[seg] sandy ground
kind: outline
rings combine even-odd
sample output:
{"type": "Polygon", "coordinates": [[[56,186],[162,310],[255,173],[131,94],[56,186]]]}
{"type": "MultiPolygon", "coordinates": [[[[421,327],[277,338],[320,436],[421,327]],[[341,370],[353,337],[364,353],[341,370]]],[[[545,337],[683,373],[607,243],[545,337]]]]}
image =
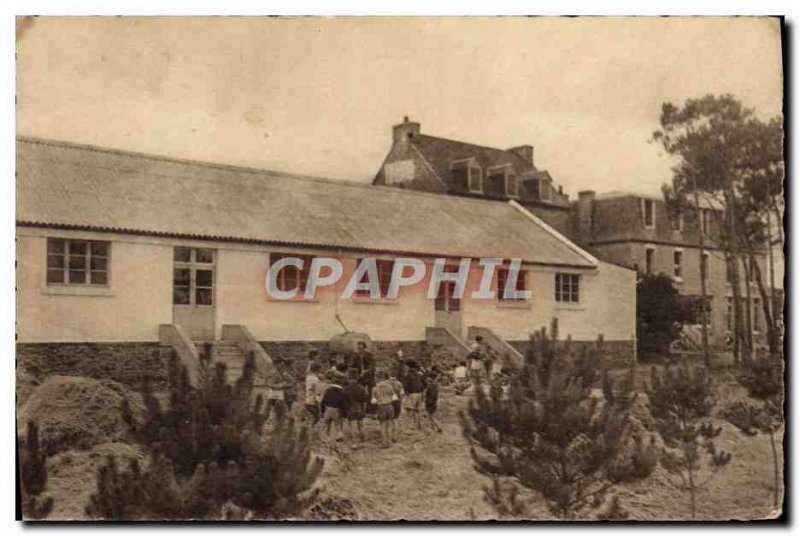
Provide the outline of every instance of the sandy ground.
{"type": "MultiPolygon", "coordinates": [[[[490,480],[475,471],[458,420],[458,412],[466,407],[468,396],[458,397],[444,387],[437,415],[444,428],[443,433],[436,433],[428,427],[422,431],[410,430],[408,415],[403,415],[397,443],[390,448],[380,449],[378,422],[371,420],[366,421],[368,438],[365,444],[336,443],[334,447],[322,442],[316,442],[316,453],[326,459],[326,466],[318,484],[323,488],[321,498],[333,507],[322,508],[323,516],[313,515],[316,519],[343,518],[366,520],[477,520],[496,519],[496,513],[483,499],[483,488],[490,480]]],[[[698,519],[756,519],[772,517],[772,458],[768,436],[746,437],[722,420],[715,419],[714,423],[724,429],[717,441],[718,447],[734,454],[730,464],[714,476],[702,471],[697,480],[704,481],[711,476],[706,487],[698,492],[698,519]]],[[[49,458],[50,475],[47,493],[55,498],[56,507],[50,519],[82,519],[85,501],[94,489],[95,469],[109,453],[124,458],[138,455],[138,451],[123,443],[106,443],[88,451],[71,450],[49,458]]],[[[682,491],[677,479],[659,467],[649,479],[617,488],[617,492],[631,519],[686,519],[690,517],[689,496],[682,491]]],[[[728,375],[726,381],[717,383],[719,408],[746,395],[728,375]]],[[[547,519],[548,513],[542,500],[532,491],[523,494],[530,508],[529,519],[547,519]]]]}
{"type": "MultiPolygon", "coordinates": [[[[468,396],[458,397],[444,389],[438,415],[445,432],[439,435],[429,429],[419,432],[409,430],[409,420],[403,420],[404,433],[399,434],[397,444],[384,450],[378,447],[378,422],[367,421],[368,441],[362,448],[341,447],[338,454],[324,447],[319,450],[327,462],[321,481],[326,493],[335,497],[346,497],[354,501],[357,518],[375,520],[411,519],[416,520],[477,520],[494,519],[498,516],[483,498],[483,488],[490,480],[475,471],[458,420],[458,411],[466,408],[468,396]]],[[[755,519],[775,517],[772,507],[773,474],[771,447],[767,436],[745,437],[734,427],[719,419],[713,419],[714,424],[723,428],[716,442],[717,447],[733,454],[730,464],[715,474],[702,469],[697,480],[707,484],[697,494],[697,518],[706,520],[755,519]]],[[[682,491],[679,477],[671,475],[659,467],[649,479],[618,487],[616,492],[631,519],[658,520],[690,518],[689,495],[682,491]]],[[[717,386],[720,402],[726,404],[735,399],[746,397],[744,391],[729,377],[717,386]]],[[[546,519],[550,517],[542,501],[534,492],[525,493],[530,508],[529,519],[546,519]]]]}

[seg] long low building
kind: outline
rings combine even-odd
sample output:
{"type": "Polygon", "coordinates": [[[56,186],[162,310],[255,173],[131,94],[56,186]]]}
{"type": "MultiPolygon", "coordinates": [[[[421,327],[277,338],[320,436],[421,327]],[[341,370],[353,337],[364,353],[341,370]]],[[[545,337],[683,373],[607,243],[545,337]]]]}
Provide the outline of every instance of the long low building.
{"type": "MultiPolygon", "coordinates": [[[[284,173],[168,158],[39,139],[21,138],[17,142],[17,316],[18,355],[50,349],[51,359],[65,359],[73,349],[84,353],[111,348],[119,359],[128,359],[169,339],[169,325],[193,341],[219,341],[230,337],[226,326],[242,326],[246,334],[272,351],[296,356],[347,331],[364,333],[385,353],[424,341],[444,344],[454,338],[457,346],[478,332],[521,350],[532,332],[557,320],[560,334],[580,343],[603,335],[607,350],[623,360],[635,357],[635,271],[598,261],[517,203],[441,195],[381,186],[294,176],[284,173]],[[265,281],[271,263],[286,256],[337,258],[345,271],[339,284],[320,288],[313,298],[274,299],[266,292],[265,281]],[[425,294],[430,273],[416,286],[401,289],[396,299],[384,297],[389,275],[397,257],[419,258],[429,266],[439,257],[455,265],[463,258],[473,258],[464,298],[454,297],[452,285],[443,284],[435,300],[425,294]],[[527,299],[475,299],[471,295],[481,281],[480,257],[522,260],[517,289],[531,291],[527,299]],[[359,293],[343,300],[342,289],[360,259],[376,257],[382,295],[377,300],[359,293]]],[[[302,270],[283,269],[278,286],[305,288],[309,261],[302,270]]],[[[499,269],[491,281],[492,289],[502,286],[508,270],[499,269]]]]}

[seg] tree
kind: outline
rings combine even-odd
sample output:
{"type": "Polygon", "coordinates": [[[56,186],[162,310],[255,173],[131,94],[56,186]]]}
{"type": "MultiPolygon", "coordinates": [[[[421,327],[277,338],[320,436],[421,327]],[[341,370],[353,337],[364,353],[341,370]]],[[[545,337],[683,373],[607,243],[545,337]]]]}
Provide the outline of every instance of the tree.
{"type": "MultiPolygon", "coordinates": [[[[588,515],[602,506],[609,491],[620,482],[649,475],[657,463],[656,452],[649,446],[640,450],[628,448],[635,433],[628,414],[636,396],[632,389],[633,371],[617,386],[603,369],[601,356],[602,338],[594,349],[574,355],[569,340],[561,349],[541,331],[533,339],[525,369],[514,373],[507,401],[495,391],[488,396],[480,385],[466,412],[461,415],[463,433],[470,443],[477,470],[492,477],[494,483],[485,489],[485,497],[501,515],[519,515],[525,508],[518,498],[518,486],[501,484],[500,477],[515,477],[520,485],[542,493],[551,513],[560,518],[575,518],[588,515]],[[591,388],[601,383],[602,395],[591,388]]],[[[614,502],[608,511],[619,516],[623,510],[614,502]]]]}
{"type": "MultiPolygon", "coordinates": [[[[322,469],[322,459],[312,460],[307,429],[297,431],[292,420],[277,420],[272,430],[264,431],[265,417],[261,396],[253,398],[254,359],[251,354],[246,360],[242,376],[234,386],[227,384],[225,364],[207,365],[201,376],[204,380],[198,389],[190,388],[186,368],[173,359],[170,374],[169,404],[165,410],[146,386],[143,394],[148,417],[140,424],[128,418],[138,440],[149,455],[150,463],[145,469],[133,462],[127,470],[120,470],[111,459],[98,470],[97,491],[92,496],[86,510],[89,516],[110,519],[219,519],[227,517],[232,506],[257,518],[279,519],[298,515],[312,503],[317,493],[313,486],[322,469]]],[[[124,402],[123,415],[130,416],[128,405],[124,402]]]]}
{"type": "Polygon", "coordinates": [[[689,318],[689,312],[685,301],[679,293],[670,277],[664,274],[654,275],[645,275],[640,275],[637,284],[637,341],[640,356],[652,353],[663,355],[667,355],[671,344],[679,337],[683,325],[689,318]]]}
{"type": "MultiPolygon", "coordinates": [[[[722,247],[726,254],[733,294],[734,334],[734,356],[738,363],[741,354],[749,359],[750,350],[744,329],[739,264],[743,259],[753,266],[753,276],[761,292],[763,284],[757,258],[769,242],[758,235],[758,229],[777,204],[777,198],[781,197],[784,171],[782,152],[783,131],[780,117],[764,121],[756,116],[754,110],[745,107],[731,95],[701,97],[687,100],[681,109],[669,102],[662,105],[659,129],[652,136],[677,162],[673,169],[672,184],[665,189],[665,195],[701,222],[703,207],[711,208],[720,232],[714,239],[714,245],[722,247]]],[[[766,317],[769,345],[773,354],[777,346],[773,314],[766,317]]],[[[706,246],[703,227],[699,225],[698,244],[701,249],[706,246]]]]}
{"type": "Polygon", "coordinates": [[[721,428],[714,428],[708,420],[713,405],[711,388],[712,384],[706,368],[693,366],[685,362],[680,366],[664,369],[660,374],[656,367],[652,368],[651,381],[646,390],[649,400],[649,408],[657,429],[667,448],[662,449],[661,464],[669,473],[678,475],[690,496],[691,512],[692,519],[696,517],[696,491],[706,483],[698,483],[696,479],[700,466],[701,450],[705,450],[709,457],[709,465],[714,472],[726,465],[732,459],[730,454],[716,449],[713,440],[721,432],[721,428]]]}
{"type": "Polygon", "coordinates": [[[747,436],[754,436],[759,433],[768,434],[770,441],[773,465],[773,506],[778,509],[779,503],[780,470],[775,435],[783,423],[783,397],[782,360],[774,356],[770,356],[752,360],[744,364],[737,378],[740,384],[747,389],[749,396],[761,402],[759,406],[748,402],[738,402],[732,405],[722,413],[725,418],[747,436]]]}
{"type": "Polygon", "coordinates": [[[53,509],[54,503],[52,497],[40,497],[46,488],[48,476],[45,451],[40,446],[38,425],[30,420],[27,425],[26,436],[21,465],[22,505],[23,514],[26,518],[35,519],[42,519],[47,517],[53,509]]]}

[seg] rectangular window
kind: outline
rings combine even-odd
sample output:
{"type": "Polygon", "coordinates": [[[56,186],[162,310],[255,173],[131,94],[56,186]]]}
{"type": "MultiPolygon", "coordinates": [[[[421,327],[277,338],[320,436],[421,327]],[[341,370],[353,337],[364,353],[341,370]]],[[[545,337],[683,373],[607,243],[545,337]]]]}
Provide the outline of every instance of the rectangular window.
{"type": "MultiPolygon", "coordinates": [[[[505,268],[498,268],[497,273],[497,291],[496,296],[498,300],[522,300],[522,297],[505,296],[505,290],[509,274],[509,269],[505,268]]],[[[523,270],[520,270],[516,281],[515,290],[520,291],[525,291],[527,288],[526,281],[527,283],[527,272],[523,270]]]]}
{"type": "Polygon", "coordinates": [[[709,252],[702,252],[701,258],[700,273],[702,280],[708,280],[709,258],[709,252]]]}
{"type": "Polygon", "coordinates": [[[557,302],[568,302],[575,303],[579,302],[580,294],[580,276],[576,274],[557,273],[555,276],[555,298],[557,302]]]}
{"type": "Polygon", "coordinates": [[[655,247],[645,247],[645,273],[649,275],[653,275],[655,270],[655,247]]]}
{"type": "Polygon", "coordinates": [[[551,199],[551,187],[549,182],[545,179],[539,179],[539,184],[540,200],[547,201],[551,199]]]}
{"type": "MultiPolygon", "coordinates": [[[[376,259],[380,297],[385,298],[388,296],[389,287],[394,266],[394,261],[392,260],[376,259]]],[[[355,296],[370,298],[370,292],[365,289],[359,289],[355,291],[355,296]]],[[[365,283],[368,281],[366,271],[362,276],[360,283],[365,283]]],[[[357,259],[357,265],[359,265],[364,259],[357,259]]]]}
{"type": "Polygon", "coordinates": [[[175,247],[173,253],[173,305],[213,306],[214,266],[215,251],[211,249],[183,247],[175,247]]]}
{"type": "Polygon", "coordinates": [[[483,193],[483,188],[482,173],[480,168],[475,166],[469,166],[468,169],[468,175],[469,179],[468,181],[469,191],[477,193],[483,193]]]}
{"type": "Polygon", "coordinates": [[[295,266],[285,266],[277,273],[276,285],[279,291],[291,291],[297,288],[298,294],[304,293],[306,288],[310,271],[312,261],[314,257],[308,255],[270,254],[270,266],[281,259],[289,257],[298,258],[303,260],[303,266],[302,271],[295,266]]]}
{"type": "Polygon", "coordinates": [[[733,331],[733,297],[726,297],[726,327],[728,331],[733,331]]]}
{"type": "Polygon", "coordinates": [[[512,173],[507,173],[506,176],[506,195],[510,197],[519,197],[519,184],[518,177],[512,173]]]}
{"type": "Polygon", "coordinates": [[[644,224],[646,228],[655,228],[655,201],[650,199],[643,199],[642,202],[643,210],[643,214],[644,224]]]}
{"type": "Polygon", "coordinates": [[[760,303],[760,298],[754,298],[753,301],[752,324],[753,331],[760,332],[761,328],[760,303]]]}
{"type": "Polygon", "coordinates": [[[66,284],[71,285],[108,285],[109,260],[110,242],[52,238],[48,238],[46,264],[47,268],[46,279],[48,285],[66,284]]]}
{"type": "Polygon", "coordinates": [[[680,250],[675,250],[673,254],[674,260],[674,277],[678,279],[682,279],[682,268],[683,252],[680,250]]]}
{"type": "Polygon", "coordinates": [[[700,223],[700,230],[703,235],[708,235],[710,230],[711,209],[699,209],[700,223]]]}

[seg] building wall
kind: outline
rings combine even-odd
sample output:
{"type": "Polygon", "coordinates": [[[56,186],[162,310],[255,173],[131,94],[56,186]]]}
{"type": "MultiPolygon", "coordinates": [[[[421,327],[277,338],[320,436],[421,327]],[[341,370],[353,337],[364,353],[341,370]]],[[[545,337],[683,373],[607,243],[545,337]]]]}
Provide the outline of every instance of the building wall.
{"type": "MultiPolygon", "coordinates": [[[[278,301],[266,295],[265,280],[271,248],[218,242],[189,242],[162,238],[27,228],[18,229],[18,263],[17,277],[18,339],[19,343],[62,342],[157,342],[159,323],[172,323],[172,289],[173,249],[175,245],[216,248],[215,323],[218,337],[223,324],[244,324],[260,341],[325,341],[343,331],[336,314],[349,330],[365,332],[375,341],[424,341],[426,327],[434,326],[434,301],[427,298],[429,275],[417,286],[402,289],[396,301],[344,300],[339,297],[356,264],[356,255],[341,254],[345,273],[335,287],[321,288],[315,300],[278,301]],[[110,287],[102,290],[67,287],[59,294],[45,284],[46,237],[111,240],[110,287]]],[[[571,334],[575,340],[593,340],[601,333],[609,340],[633,340],[635,316],[633,300],[635,285],[633,272],[603,263],[597,271],[583,270],[580,304],[565,306],[554,301],[554,273],[567,270],[554,267],[530,267],[528,287],[534,292],[531,301],[513,306],[491,300],[475,300],[468,295],[478,286],[481,274],[477,266],[473,270],[462,305],[463,327],[473,325],[490,328],[509,340],[527,340],[529,334],[558,317],[563,335],[571,334]]],[[[331,255],[327,252],[304,250],[304,254],[331,255]]]]}
{"type": "Polygon", "coordinates": [[[172,322],[172,245],[150,242],[132,237],[86,232],[19,228],[17,234],[17,334],[19,342],[117,342],[158,341],[158,324],[172,322]],[[45,268],[48,236],[112,241],[108,288],[47,287],[45,268]]]}

